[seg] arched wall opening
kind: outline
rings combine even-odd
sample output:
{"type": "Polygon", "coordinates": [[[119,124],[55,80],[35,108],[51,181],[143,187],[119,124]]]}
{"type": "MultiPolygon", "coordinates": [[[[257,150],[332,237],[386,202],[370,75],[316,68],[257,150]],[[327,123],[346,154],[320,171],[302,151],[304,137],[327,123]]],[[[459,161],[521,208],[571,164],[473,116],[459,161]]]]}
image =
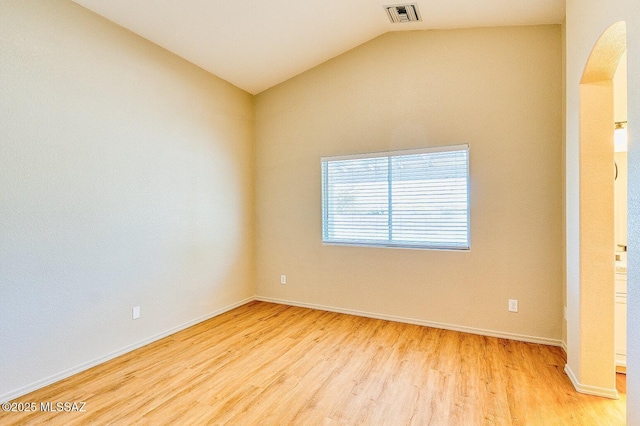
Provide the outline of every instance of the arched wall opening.
{"type": "Polygon", "coordinates": [[[613,79],[626,48],[626,22],[618,22],[609,27],[598,40],[592,51],[584,70],[580,85],[579,200],[579,289],[577,299],[568,299],[567,309],[577,313],[578,324],[568,324],[568,327],[577,327],[580,332],[572,334],[578,337],[568,341],[568,352],[576,351],[577,355],[569,353],[566,371],[578,391],[585,393],[613,398],[617,398],[615,374],[614,319],[614,279],[615,275],[614,252],[615,247],[614,224],[614,96],[613,79]]]}

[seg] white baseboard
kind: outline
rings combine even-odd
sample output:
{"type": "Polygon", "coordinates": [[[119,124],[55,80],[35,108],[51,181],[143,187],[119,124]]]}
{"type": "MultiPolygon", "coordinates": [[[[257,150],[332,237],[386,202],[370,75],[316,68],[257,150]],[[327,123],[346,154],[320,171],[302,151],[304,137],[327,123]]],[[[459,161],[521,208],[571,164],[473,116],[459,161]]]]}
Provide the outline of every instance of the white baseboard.
{"type": "Polygon", "coordinates": [[[571,369],[568,364],[566,364],[564,370],[567,375],[572,383],[577,392],[589,395],[604,397],[612,399],[618,399],[619,397],[617,389],[613,388],[613,389],[597,387],[596,386],[584,385],[579,382],[571,369]]]}
{"type": "Polygon", "coordinates": [[[147,338],[105,355],[60,372],[10,392],[0,395],[0,403],[7,402],[54,383],[86,370],[151,343],[158,340],[224,313],[255,300],[254,296],[227,306],[205,315],[147,338]]]}
{"type": "MultiPolygon", "coordinates": [[[[0,403],[10,401],[31,392],[69,377],[168,336],[175,333],[224,313],[255,300],[267,302],[307,308],[397,322],[455,331],[486,336],[561,347],[566,351],[566,344],[559,340],[476,328],[383,314],[314,304],[259,296],[247,298],[190,321],[97,358],[37,381],[18,389],[11,391],[0,396],[0,403]]],[[[618,398],[617,392],[614,388],[613,395],[610,390],[586,386],[578,386],[574,376],[567,372],[573,384],[579,392],[611,398],[618,398]]]]}
{"type": "Polygon", "coordinates": [[[255,296],[255,300],[267,302],[308,308],[326,311],[346,314],[376,319],[386,320],[441,329],[449,330],[473,334],[519,341],[542,344],[552,346],[563,347],[563,342],[559,340],[533,336],[523,335],[456,325],[395,316],[335,307],[293,301],[259,296],[255,296]]]}

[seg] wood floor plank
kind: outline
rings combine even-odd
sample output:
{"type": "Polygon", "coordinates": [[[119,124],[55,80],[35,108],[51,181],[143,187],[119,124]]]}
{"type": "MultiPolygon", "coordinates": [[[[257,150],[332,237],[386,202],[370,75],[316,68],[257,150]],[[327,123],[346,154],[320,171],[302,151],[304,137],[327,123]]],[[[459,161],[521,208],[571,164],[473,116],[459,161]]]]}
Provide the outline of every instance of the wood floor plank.
{"type": "Polygon", "coordinates": [[[162,425],[166,424],[303,425],[621,425],[625,423],[626,401],[626,376],[617,375],[620,401],[577,394],[564,372],[565,356],[559,348],[269,303],[253,302],[20,398],[16,402],[86,402],[85,413],[67,412],[0,413],[0,425],[49,424],[53,425],[120,424],[162,425]]]}

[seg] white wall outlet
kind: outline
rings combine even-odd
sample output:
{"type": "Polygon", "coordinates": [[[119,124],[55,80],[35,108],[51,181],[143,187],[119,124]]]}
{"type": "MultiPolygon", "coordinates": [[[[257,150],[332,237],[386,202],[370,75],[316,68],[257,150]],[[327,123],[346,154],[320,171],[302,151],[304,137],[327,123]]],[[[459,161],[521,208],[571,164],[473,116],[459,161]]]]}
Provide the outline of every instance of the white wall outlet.
{"type": "Polygon", "coordinates": [[[508,308],[509,312],[518,312],[518,301],[515,299],[509,299],[508,308]]]}
{"type": "Polygon", "coordinates": [[[280,278],[280,284],[285,285],[286,283],[286,275],[281,275],[280,278]]]}
{"type": "Polygon", "coordinates": [[[132,310],[132,320],[139,319],[141,314],[140,311],[140,306],[134,306],[132,310]]]}

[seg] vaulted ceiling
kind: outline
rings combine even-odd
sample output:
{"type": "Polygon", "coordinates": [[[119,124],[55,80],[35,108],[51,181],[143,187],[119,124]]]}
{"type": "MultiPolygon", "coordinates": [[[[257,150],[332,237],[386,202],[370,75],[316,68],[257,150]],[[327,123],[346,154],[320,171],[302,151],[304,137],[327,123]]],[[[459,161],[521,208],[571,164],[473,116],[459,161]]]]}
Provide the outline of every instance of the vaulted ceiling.
{"type": "Polygon", "coordinates": [[[562,23],[565,13],[565,0],[415,0],[407,2],[417,4],[423,21],[397,24],[391,24],[382,5],[398,3],[394,0],[229,0],[73,0],[79,4],[245,90],[250,93],[256,94],[382,34],[389,31],[441,29],[562,23]]]}

